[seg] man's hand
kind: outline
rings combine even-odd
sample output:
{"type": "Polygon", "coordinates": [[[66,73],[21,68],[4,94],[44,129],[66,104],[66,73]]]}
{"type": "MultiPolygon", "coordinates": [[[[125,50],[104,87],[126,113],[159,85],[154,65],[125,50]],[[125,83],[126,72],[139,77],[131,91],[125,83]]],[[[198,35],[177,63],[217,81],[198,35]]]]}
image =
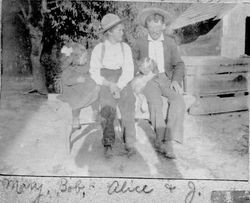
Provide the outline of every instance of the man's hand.
{"type": "Polygon", "coordinates": [[[182,89],[177,81],[172,81],[171,86],[170,84],[170,88],[177,92],[179,94],[183,94],[183,89],[182,89]]]}
{"type": "Polygon", "coordinates": [[[109,87],[111,92],[113,95],[115,99],[119,99],[120,97],[120,90],[118,86],[114,83],[110,83],[109,87]]]}

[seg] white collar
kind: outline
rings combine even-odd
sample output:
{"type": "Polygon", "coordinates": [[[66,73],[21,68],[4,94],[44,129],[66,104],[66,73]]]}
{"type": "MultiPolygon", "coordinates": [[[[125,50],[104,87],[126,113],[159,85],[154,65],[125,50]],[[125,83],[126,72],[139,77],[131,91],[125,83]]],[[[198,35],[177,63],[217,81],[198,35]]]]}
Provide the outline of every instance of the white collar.
{"type": "Polygon", "coordinates": [[[156,40],[152,39],[152,38],[148,33],[148,41],[153,41],[151,42],[158,41],[164,41],[164,38],[162,33],[161,36],[156,40]]]}

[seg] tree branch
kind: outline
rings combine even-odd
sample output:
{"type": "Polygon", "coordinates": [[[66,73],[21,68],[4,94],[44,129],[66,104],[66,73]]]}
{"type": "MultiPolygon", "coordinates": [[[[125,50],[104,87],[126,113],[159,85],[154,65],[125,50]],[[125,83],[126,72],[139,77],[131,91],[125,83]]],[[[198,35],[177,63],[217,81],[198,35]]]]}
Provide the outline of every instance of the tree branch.
{"type": "Polygon", "coordinates": [[[26,24],[27,23],[23,15],[19,14],[18,15],[23,23],[26,24]]]}
{"type": "Polygon", "coordinates": [[[46,13],[50,12],[50,11],[47,6],[48,3],[47,0],[42,0],[42,11],[41,12],[43,16],[43,13],[46,13]]]}
{"type": "Polygon", "coordinates": [[[31,1],[29,0],[28,0],[28,21],[31,17],[32,11],[31,1]]]}
{"type": "Polygon", "coordinates": [[[56,1],[48,2],[48,4],[56,3],[55,4],[55,6],[49,9],[51,11],[56,9],[59,8],[62,1],[63,0],[54,0],[56,1]],[[59,2],[60,2],[60,3],[59,4],[59,2]]]}
{"type": "Polygon", "coordinates": [[[23,16],[19,15],[19,16],[22,20],[24,23],[28,23],[31,17],[32,9],[30,0],[28,0],[28,13],[26,12],[24,7],[23,5],[19,3],[19,6],[23,16]]]}
{"type": "Polygon", "coordinates": [[[24,8],[22,4],[19,4],[19,6],[23,16],[23,19],[27,20],[28,17],[27,13],[26,13],[24,8]]]}
{"type": "Polygon", "coordinates": [[[56,8],[57,7],[61,6],[57,3],[61,0],[55,0],[56,4],[56,8]]]}

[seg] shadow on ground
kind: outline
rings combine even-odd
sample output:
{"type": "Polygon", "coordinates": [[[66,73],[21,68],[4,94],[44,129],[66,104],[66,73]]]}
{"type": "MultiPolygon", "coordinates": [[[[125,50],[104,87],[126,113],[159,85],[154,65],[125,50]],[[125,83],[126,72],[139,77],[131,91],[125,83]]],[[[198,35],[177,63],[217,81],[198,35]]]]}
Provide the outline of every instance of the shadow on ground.
{"type": "MultiPolygon", "coordinates": [[[[114,157],[110,160],[104,159],[103,147],[101,143],[101,130],[98,124],[85,125],[80,131],[76,131],[72,137],[72,151],[69,155],[68,137],[71,129],[71,112],[68,105],[57,100],[51,101],[42,96],[36,95],[24,95],[22,90],[28,89],[19,78],[18,80],[3,81],[3,88],[1,94],[0,125],[0,174],[64,176],[128,177],[163,178],[213,179],[244,180],[248,180],[248,165],[249,161],[248,152],[249,113],[247,111],[200,117],[196,116],[185,115],[184,130],[184,145],[175,144],[174,148],[177,158],[176,160],[167,160],[155,152],[153,145],[154,133],[151,127],[144,119],[137,123],[136,140],[135,146],[137,151],[136,155],[128,158],[124,152],[124,148],[121,137],[117,136],[114,148],[114,157]]],[[[91,116],[85,112],[85,116],[88,120],[91,116]]]]}
{"type": "Polygon", "coordinates": [[[180,178],[182,177],[177,168],[173,160],[168,160],[160,155],[156,154],[152,146],[153,136],[153,132],[149,125],[146,121],[141,121],[138,125],[140,132],[136,139],[135,148],[136,146],[137,154],[130,157],[127,157],[122,140],[118,137],[116,137],[116,142],[113,148],[113,152],[114,156],[110,159],[105,159],[104,154],[104,149],[101,143],[102,132],[99,125],[97,124],[90,125],[77,135],[75,139],[73,138],[74,141],[78,139],[79,143],[81,138],[81,145],[75,157],[75,162],[78,167],[82,168],[85,174],[90,176],[121,177],[143,177],[180,178]]]}

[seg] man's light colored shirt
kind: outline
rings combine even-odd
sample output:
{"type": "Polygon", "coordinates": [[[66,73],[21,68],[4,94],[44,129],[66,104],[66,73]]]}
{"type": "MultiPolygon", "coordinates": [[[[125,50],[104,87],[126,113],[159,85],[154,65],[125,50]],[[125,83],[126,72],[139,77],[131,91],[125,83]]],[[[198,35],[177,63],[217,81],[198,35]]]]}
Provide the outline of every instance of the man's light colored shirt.
{"type": "Polygon", "coordinates": [[[90,71],[91,76],[95,81],[97,84],[102,85],[103,83],[104,78],[100,75],[100,69],[103,68],[111,69],[116,70],[122,68],[122,73],[119,79],[117,84],[120,89],[123,89],[127,84],[129,82],[133,79],[134,75],[134,67],[131,49],[130,48],[126,43],[122,42],[123,44],[123,48],[124,52],[123,53],[121,43],[119,43],[113,44],[107,40],[104,41],[105,48],[105,52],[103,56],[103,61],[102,58],[101,60],[103,48],[102,50],[103,43],[99,43],[93,50],[91,56],[90,64],[90,68],[89,73],[90,71]]]}
{"type": "Polygon", "coordinates": [[[149,57],[154,60],[157,64],[159,72],[160,73],[161,73],[165,72],[164,65],[164,54],[163,43],[164,39],[163,34],[162,34],[159,39],[155,40],[152,39],[150,35],[148,35],[149,47],[149,57]]]}

